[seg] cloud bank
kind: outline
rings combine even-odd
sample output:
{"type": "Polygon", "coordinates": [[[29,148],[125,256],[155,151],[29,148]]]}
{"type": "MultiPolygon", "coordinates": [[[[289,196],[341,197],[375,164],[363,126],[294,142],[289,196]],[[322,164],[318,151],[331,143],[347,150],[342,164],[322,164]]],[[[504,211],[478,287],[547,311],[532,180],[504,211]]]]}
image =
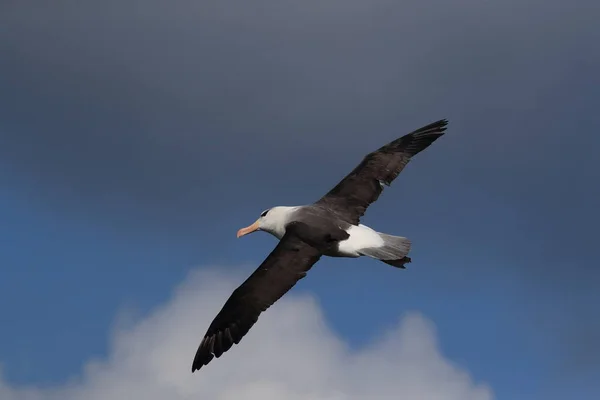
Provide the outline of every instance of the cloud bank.
{"type": "Polygon", "coordinates": [[[143,319],[121,318],[113,332],[107,359],[89,361],[79,376],[57,387],[41,388],[31,386],[14,387],[0,378],[0,399],[5,400],[160,400],[214,399],[218,400],[243,399],[280,400],[310,399],[333,400],[375,399],[492,400],[491,389],[484,384],[475,383],[466,371],[445,358],[438,347],[434,325],[416,312],[404,316],[396,327],[383,335],[366,348],[355,350],[349,349],[341,338],[329,329],[316,299],[307,295],[289,294],[265,313],[239,345],[195,374],[190,373],[191,361],[202,334],[231,291],[240,281],[241,276],[203,270],[193,272],[167,303],[143,319]]]}
{"type": "MultiPolygon", "coordinates": [[[[353,167],[365,153],[410,130],[443,117],[451,120],[453,140],[441,145],[470,159],[494,159],[494,168],[507,168],[505,153],[509,152],[513,164],[530,165],[535,150],[537,164],[546,168],[555,157],[537,149],[574,126],[573,122],[539,128],[539,119],[569,107],[584,110],[591,93],[570,94],[584,75],[585,87],[591,87],[600,58],[596,49],[596,2],[584,0],[571,3],[534,0],[497,2],[432,0],[310,1],[301,2],[262,0],[255,3],[178,0],[168,4],[162,1],[110,0],[101,2],[62,0],[47,8],[28,2],[14,2],[0,11],[0,51],[4,55],[0,68],[0,152],[0,180],[22,176],[13,186],[27,186],[47,201],[96,204],[95,215],[112,214],[109,205],[132,208],[118,217],[130,217],[145,208],[173,223],[211,201],[206,192],[222,185],[224,175],[234,187],[266,175],[272,180],[292,176],[296,186],[303,175],[312,177],[305,183],[313,185],[315,175],[295,172],[306,157],[298,149],[307,149],[317,172],[340,160],[340,170],[353,167]],[[514,141],[531,142],[544,138],[534,146],[514,146],[514,141]]],[[[338,172],[325,179],[321,190],[327,190],[338,172]]]]}

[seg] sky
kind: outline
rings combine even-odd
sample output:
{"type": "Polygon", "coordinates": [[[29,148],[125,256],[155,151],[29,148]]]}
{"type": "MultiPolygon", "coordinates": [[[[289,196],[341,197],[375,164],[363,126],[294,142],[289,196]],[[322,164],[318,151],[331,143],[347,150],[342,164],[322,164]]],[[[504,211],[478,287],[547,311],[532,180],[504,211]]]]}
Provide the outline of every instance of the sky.
{"type": "Polygon", "coordinates": [[[376,398],[471,399],[593,399],[600,395],[600,272],[596,258],[600,168],[598,156],[600,87],[599,9],[593,0],[559,1],[353,1],[205,1],[107,0],[103,2],[58,0],[52,3],[4,1],[0,8],[0,255],[0,398],[7,400],[173,398],[273,398],[350,399],[376,398]],[[306,204],[318,199],[372,150],[423,125],[448,117],[448,133],[416,157],[367,212],[362,222],[379,231],[409,237],[413,243],[409,268],[401,271],[370,259],[322,259],[296,287],[266,312],[240,344],[195,374],[189,372],[197,344],[233,288],[255,269],[276,244],[276,239],[261,232],[237,240],[234,233],[271,206],[306,204]]]}

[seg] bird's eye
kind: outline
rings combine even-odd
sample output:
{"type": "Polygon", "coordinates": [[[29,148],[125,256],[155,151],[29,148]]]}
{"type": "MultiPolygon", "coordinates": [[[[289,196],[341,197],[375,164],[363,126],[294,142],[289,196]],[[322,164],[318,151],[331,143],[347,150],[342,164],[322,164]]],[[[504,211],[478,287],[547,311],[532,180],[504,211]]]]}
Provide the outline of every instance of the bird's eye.
{"type": "Polygon", "coordinates": [[[262,212],[260,216],[263,217],[265,217],[267,214],[269,210],[266,210],[262,212]]]}

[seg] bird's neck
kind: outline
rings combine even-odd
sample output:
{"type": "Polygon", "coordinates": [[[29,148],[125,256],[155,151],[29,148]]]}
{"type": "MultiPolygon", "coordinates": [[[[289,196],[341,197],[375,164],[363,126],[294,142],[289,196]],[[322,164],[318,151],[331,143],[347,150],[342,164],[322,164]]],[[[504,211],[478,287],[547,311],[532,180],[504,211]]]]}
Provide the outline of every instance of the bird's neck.
{"type": "Polygon", "coordinates": [[[300,206],[287,206],[283,207],[281,206],[276,209],[277,217],[273,224],[269,228],[265,230],[280,240],[285,235],[286,231],[286,227],[289,222],[293,221],[293,217],[294,213],[300,206]]]}

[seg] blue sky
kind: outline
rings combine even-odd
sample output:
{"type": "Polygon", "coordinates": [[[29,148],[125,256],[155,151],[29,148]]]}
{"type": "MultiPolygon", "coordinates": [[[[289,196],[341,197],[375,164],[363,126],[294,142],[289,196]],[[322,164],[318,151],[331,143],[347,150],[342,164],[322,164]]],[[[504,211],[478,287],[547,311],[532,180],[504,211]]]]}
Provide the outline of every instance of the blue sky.
{"type": "MultiPolygon", "coordinates": [[[[469,372],[476,382],[486,382],[497,399],[595,398],[600,390],[593,378],[600,373],[600,319],[598,313],[600,275],[595,252],[600,198],[599,123],[596,112],[600,100],[597,10],[584,0],[567,6],[538,1],[481,4],[465,0],[449,6],[440,1],[391,3],[387,1],[304,3],[261,1],[254,6],[182,2],[170,9],[153,0],[143,6],[130,0],[98,4],[65,1],[46,11],[15,2],[0,15],[0,99],[0,279],[0,366],[8,387],[62,386],[91,360],[111,355],[111,333],[123,314],[132,313],[142,320],[170,301],[173,292],[195,269],[229,271],[238,282],[255,268],[275,245],[275,239],[262,233],[235,240],[235,232],[271,205],[308,203],[317,199],[358,163],[364,154],[422,125],[441,118],[450,119],[448,134],[414,159],[394,183],[368,211],[363,222],[377,230],[410,237],[414,244],[410,267],[403,272],[371,260],[322,260],[292,292],[313,295],[333,333],[354,349],[360,349],[394,327],[404,313],[417,311],[434,323],[444,357],[469,372]]],[[[198,322],[198,343],[215,310],[198,305],[198,312],[210,318],[198,322]]],[[[180,360],[187,367],[196,348],[189,348],[189,359],[180,360]]],[[[228,354],[214,363],[227,364],[228,354]]]]}

